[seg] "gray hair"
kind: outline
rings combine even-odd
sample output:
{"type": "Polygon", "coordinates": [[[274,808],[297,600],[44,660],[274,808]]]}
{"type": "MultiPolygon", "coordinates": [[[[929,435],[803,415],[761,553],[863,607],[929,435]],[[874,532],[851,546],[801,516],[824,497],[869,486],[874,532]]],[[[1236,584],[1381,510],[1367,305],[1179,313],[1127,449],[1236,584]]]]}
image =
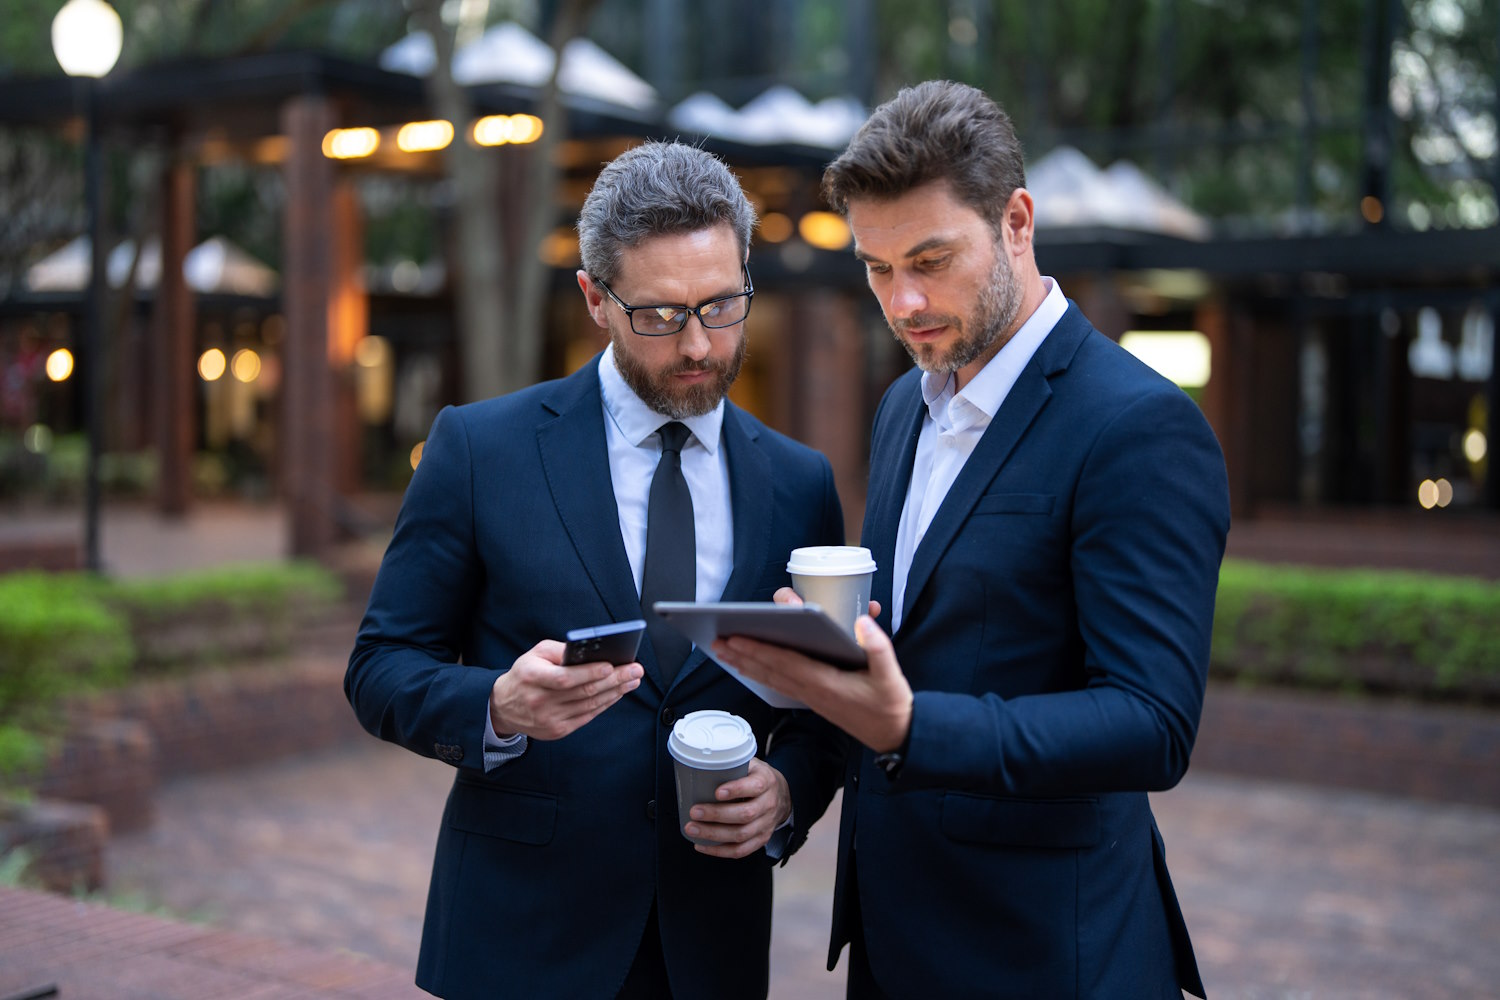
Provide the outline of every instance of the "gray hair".
{"type": "Polygon", "coordinates": [[[743,257],[747,251],[756,216],[737,179],[722,160],[699,148],[677,142],[649,141],[623,153],[604,167],[583,204],[577,225],[583,267],[591,276],[609,283],[618,276],[621,253],[650,237],[695,232],[726,222],[733,228],[743,257]]]}

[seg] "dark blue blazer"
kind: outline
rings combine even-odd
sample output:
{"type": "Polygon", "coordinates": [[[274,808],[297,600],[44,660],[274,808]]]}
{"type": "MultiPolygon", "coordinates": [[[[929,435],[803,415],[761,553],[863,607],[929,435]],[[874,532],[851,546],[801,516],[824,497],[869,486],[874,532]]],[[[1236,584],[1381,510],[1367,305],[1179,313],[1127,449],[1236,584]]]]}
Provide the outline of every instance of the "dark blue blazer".
{"type": "MultiPolygon", "coordinates": [[[[647,638],[638,654],[646,673],[640,687],[578,731],[558,741],[532,741],[523,756],[486,775],[482,765],[482,740],[491,687],[499,674],[541,638],[561,638],[569,629],[642,616],[621,533],[610,475],[596,362],[572,376],[488,401],[443,410],[435,421],[378,574],[348,667],[345,692],[367,731],[457,768],[439,833],[417,972],[419,986],[446,997],[614,997],[634,957],[654,898],[658,906],[663,947],[674,994],[681,998],[766,996],[772,868],[763,853],[736,862],[697,854],[680,833],[666,737],[675,718],[703,708],[727,709],[752,721],[762,750],[781,715],[696,650],[668,684],[647,638]]],[[[828,461],[729,404],[723,423],[734,527],[734,565],[723,598],[766,601],[789,580],[784,567],[792,547],[843,542],[842,516],[828,461]]],[[[819,773],[829,762],[801,754],[784,766],[800,789],[826,789],[799,796],[795,807],[816,818],[838,778],[819,773]]]]}
{"type": "MultiPolygon", "coordinates": [[[[1226,473],[1218,442],[1192,399],[1096,331],[1072,304],[1020,376],[946,497],[913,557],[895,649],[916,694],[908,754],[894,783],[875,767],[868,749],[852,754],[845,784],[830,966],[862,913],[872,973],[892,997],[1158,998],[1203,991],[1146,792],[1173,787],[1186,770],[1203,699],[1217,577],[1229,523],[1226,473]],[[858,913],[852,912],[851,876],[858,879],[858,913]]],[[[875,420],[864,539],[879,566],[873,588],[889,630],[896,537],[925,407],[915,369],[888,389],[875,420]]]]}

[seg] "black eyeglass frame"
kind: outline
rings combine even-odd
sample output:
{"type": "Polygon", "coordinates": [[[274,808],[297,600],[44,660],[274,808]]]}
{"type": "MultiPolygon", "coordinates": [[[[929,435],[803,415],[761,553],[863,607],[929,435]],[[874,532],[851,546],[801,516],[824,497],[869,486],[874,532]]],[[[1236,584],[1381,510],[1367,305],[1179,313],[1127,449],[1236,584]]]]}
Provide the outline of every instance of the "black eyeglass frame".
{"type": "Polygon", "coordinates": [[[709,330],[726,329],[744,322],[748,317],[755,291],[747,264],[742,261],[742,271],[745,281],[744,291],[716,297],[706,300],[695,306],[680,304],[645,304],[632,306],[626,303],[601,279],[593,276],[593,280],[605,292],[608,297],[626,313],[632,332],[637,335],[647,337],[673,336],[681,332],[686,326],[689,315],[696,316],[703,327],[709,330]],[[649,333],[638,330],[634,324],[634,312],[642,310],[655,310],[668,309],[680,311],[682,315],[681,323],[676,329],[657,333],[649,333]],[[732,322],[716,325],[707,321],[701,310],[722,302],[743,296],[746,300],[745,313],[732,322]]]}

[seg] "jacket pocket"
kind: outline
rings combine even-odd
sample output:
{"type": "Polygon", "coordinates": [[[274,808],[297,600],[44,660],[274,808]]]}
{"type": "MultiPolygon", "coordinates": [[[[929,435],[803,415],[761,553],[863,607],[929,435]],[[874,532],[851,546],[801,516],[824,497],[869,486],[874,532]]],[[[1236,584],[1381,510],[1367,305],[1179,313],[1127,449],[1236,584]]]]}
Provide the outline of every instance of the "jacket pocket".
{"type": "Polygon", "coordinates": [[[551,841],[555,830],[557,803],[554,797],[466,783],[455,788],[448,821],[451,828],[469,833],[499,838],[531,845],[542,845],[551,841]]]}
{"type": "Polygon", "coordinates": [[[1000,798],[950,792],[943,795],[940,824],[943,832],[952,839],[999,846],[1068,849],[1096,847],[1100,839],[1100,820],[1097,799],[1034,799],[1000,798]]]}
{"type": "Polygon", "coordinates": [[[981,496],[974,509],[974,514],[1038,514],[1047,515],[1053,513],[1056,496],[1041,494],[993,493],[981,496]]]}

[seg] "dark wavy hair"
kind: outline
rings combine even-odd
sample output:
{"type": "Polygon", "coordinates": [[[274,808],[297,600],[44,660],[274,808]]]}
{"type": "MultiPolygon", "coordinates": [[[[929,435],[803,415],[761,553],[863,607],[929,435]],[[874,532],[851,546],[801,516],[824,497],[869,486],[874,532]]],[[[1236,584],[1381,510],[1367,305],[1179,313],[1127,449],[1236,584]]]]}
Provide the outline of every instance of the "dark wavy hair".
{"type": "Polygon", "coordinates": [[[926,183],[947,181],[961,201],[981,214],[998,234],[1005,208],[1014,190],[1025,185],[1023,152],[1007,113],[980,89],[950,81],[929,81],[901,90],[894,98],[878,107],[850,141],[848,148],[823,172],[822,191],[831,208],[846,214],[851,199],[892,199],[926,183]]]}

